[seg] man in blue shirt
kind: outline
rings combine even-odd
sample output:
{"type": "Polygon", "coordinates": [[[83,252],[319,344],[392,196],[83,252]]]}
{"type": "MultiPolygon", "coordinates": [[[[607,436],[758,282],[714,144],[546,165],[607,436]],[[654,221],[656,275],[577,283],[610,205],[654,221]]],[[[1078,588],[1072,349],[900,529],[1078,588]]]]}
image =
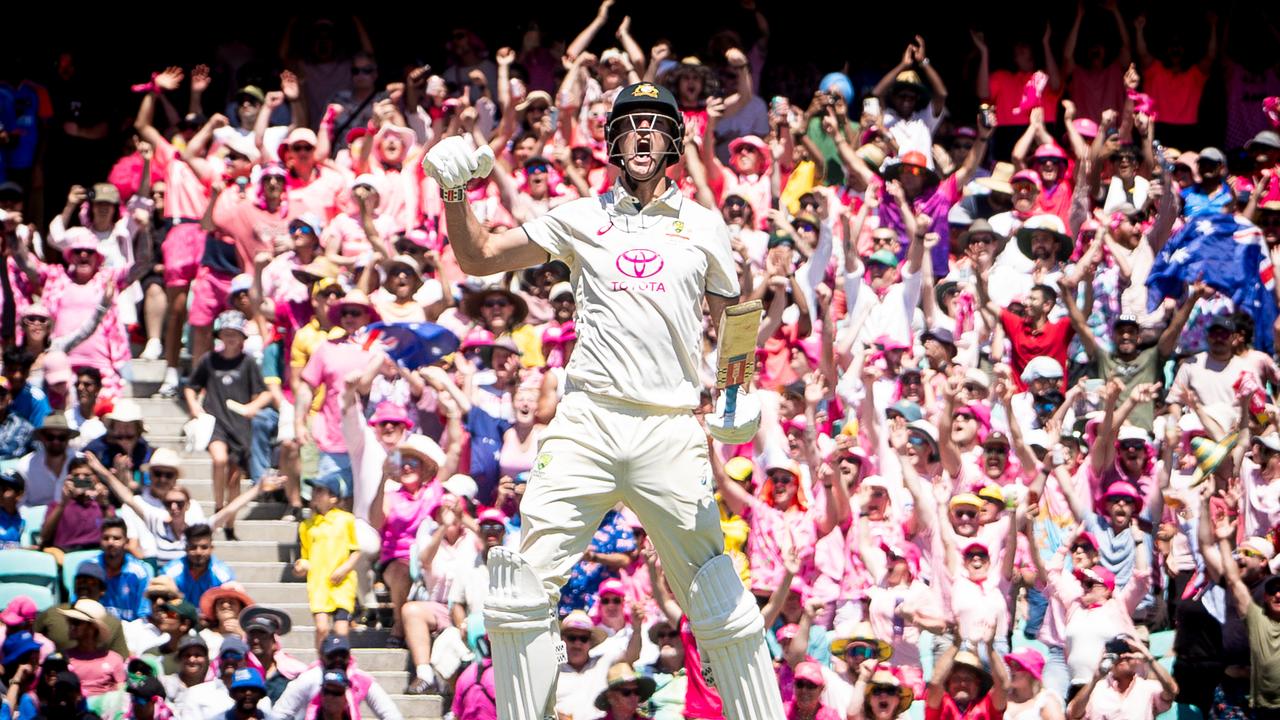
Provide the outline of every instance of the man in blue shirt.
{"type": "Polygon", "coordinates": [[[101,552],[96,562],[104,569],[106,576],[106,592],[100,600],[107,610],[122,621],[129,621],[148,616],[150,609],[144,593],[150,577],[145,564],[124,550],[128,539],[125,521],[117,516],[103,519],[101,529],[101,552]]]}
{"type": "Polygon", "coordinates": [[[1200,153],[1196,163],[1200,181],[1184,189],[1181,193],[1184,205],[1183,214],[1187,217],[1208,213],[1224,213],[1234,198],[1231,188],[1226,183],[1227,170],[1225,156],[1218,148],[1206,147],[1200,153]]]}
{"type": "Polygon", "coordinates": [[[5,349],[3,356],[4,374],[9,383],[11,395],[10,412],[19,415],[34,427],[40,427],[44,419],[51,411],[51,406],[44,392],[28,383],[27,379],[35,357],[23,347],[15,345],[5,349]]]}
{"type": "Polygon", "coordinates": [[[570,577],[562,589],[559,610],[562,616],[573,610],[591,611],[600,584],[606,580],[619,577],[619,570],[630,563],[637,548],[634,535],[623,516],[617,510],[611,509],[605,514],[589,546],[571,572],[570,577]]]}
{"type": "Polygon", "coordinates": [[[208,524],[200,523],[188,527],[185,531],[186,555],[167,564],[162,571],[164,575],[173,579],[186,601],[199,606],[200,599],[207,590],[221,585],[234,579],[234,575],[230,568],[213,556],[213,530],[208,524]]]}
{"type": "Polygon", "coordinates": [[[0,374],[0,460],[10,460],[19,458],[27,454],[31,449],[34,430],[32,424],[19,414],[11,411],[11,393],[9,380],[0,374]]]}

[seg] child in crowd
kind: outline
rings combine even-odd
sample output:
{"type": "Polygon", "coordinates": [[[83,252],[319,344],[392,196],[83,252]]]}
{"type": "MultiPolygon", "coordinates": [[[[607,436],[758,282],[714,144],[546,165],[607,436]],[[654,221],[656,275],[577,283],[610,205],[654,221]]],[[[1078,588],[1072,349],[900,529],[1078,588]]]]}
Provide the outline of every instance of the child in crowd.
{"type": "Polygon", "coordinates": [[[314,514],[300,525],[301,556],[294,564],[294,575],[307,577],[307,591],[310,608],[315,620],[315,640],[318,651],[324,639],[331,633],[344,637],[348,635],[351,615],[354,611],[357,586],[357,580],[353,572],[359,555],[355,518],[351,513],[338,507],[342,493],[342,479],[339,473],[331,473],[316,479],[306,481],[312,488],[311,507],[314,514]]]}

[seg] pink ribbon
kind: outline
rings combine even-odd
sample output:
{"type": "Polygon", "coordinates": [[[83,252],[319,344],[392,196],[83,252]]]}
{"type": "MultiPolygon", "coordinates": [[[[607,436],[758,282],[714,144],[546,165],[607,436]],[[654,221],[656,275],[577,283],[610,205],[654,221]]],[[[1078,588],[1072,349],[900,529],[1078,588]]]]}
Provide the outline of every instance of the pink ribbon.
{"type": "Polygon", "coordinates": [[[1147,115],[1154,121],[1156,115],[1154,102],[1150,96],[1144,93],[1140,93],[1131,89],[1126,89],[1127,97],[1133,104],[1135,113],[1142,113],[1147,115]]]}
{"type": "Polygon", "coordinates": [[[155,79],[158,75],[157,73],[153,73],[149,82],[131,85],[131,90],[136,93],[147,93],[156,91],[161,89],[155,84],[155,79]]]}

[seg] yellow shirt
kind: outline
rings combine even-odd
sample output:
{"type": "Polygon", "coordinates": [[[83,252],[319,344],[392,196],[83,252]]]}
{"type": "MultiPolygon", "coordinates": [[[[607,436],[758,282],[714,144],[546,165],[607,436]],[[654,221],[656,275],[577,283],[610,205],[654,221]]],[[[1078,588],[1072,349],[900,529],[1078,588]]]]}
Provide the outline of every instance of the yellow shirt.
{"type": "MultiPolygon", "coordinates": [[[[302,372],[313,353],[328,337],[328,333],[320,328],[318,320],[314,318],[298,330],[294,336],[290,351],[290,367],[295,377],[302,372]]],[[[312,412],[319,412],[324,400],[324,386],[314,389],[312,407],[312,412]]]]}
{"type": "Polygon", "coordinates": [[[542,350],[540,330],[528,324],[522,324],[510,333],[512,340],[521,352],[520,361],[522,366],[526,368],[541,367],[545,365],[545,361],[542,350]]]}
{"type": "Polygon", "coordinates": [[[745,550],[749,532],[749,525],[742,517],[729,512],[722,502],[720,502],[720,523],[724,537],[725,553],[730,556],[738,570],[744,585],[750,588],[750,570],[749,563],[745,550]]]}
{"type": "Polygon", "coordinates": [[[314,515],[299,526],[301,557],[309,563],[307,578],[307,591],[310,608],[313,613],[331,613],[338,609],[354,611],[357,588],[357,580],[354,572],[349,572],[336,586],[330,582],[330,575],[354,552],[358,551],[355,518],[350,512],[335,508],[322,515],[314,515]]]}

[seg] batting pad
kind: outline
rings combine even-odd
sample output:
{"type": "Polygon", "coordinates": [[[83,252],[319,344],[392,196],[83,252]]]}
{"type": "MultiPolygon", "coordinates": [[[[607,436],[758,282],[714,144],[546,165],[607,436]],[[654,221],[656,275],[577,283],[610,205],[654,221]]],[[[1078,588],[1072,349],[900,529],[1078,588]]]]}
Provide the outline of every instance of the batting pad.
{"type": "Polygon", "coordinates": [[[783,720],[783,711],[776,675],[765,643],[763,619],[751,594],[747,592],[730,558],[722,553],[701,567],[690,586],[688,616],[702,655],[706,680],[715,686],[722,699],[725,717],[729,720],[783,720]]]}
{"type": "Polygon", "coordinates": [[[564,652],[547,594],[530,565],[516,552],[500,547],[490,549],[486,562],[490,575],[490,593],[485,602],[484,616],[493,664],[498,717],[504,720],[542,720],[547,717],[554,718],[555,688],[560,663],[565,661],[564,652]]]}

